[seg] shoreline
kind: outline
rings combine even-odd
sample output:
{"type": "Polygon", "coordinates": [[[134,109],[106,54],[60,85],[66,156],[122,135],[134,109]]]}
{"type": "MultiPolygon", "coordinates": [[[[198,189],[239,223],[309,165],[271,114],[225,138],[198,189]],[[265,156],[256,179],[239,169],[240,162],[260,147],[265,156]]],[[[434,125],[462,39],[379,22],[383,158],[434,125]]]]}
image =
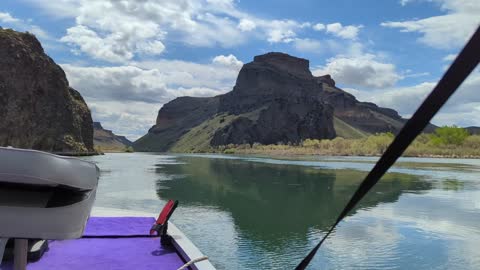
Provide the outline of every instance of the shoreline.
{"type": "MultiPolygon", "coordinates": [[[[288,152],[290,153],[281,152],[257,151],[237,151],[233,153],[227,153],[219,151],[209,151],[187,152],[165,151],[166,152],[152,151],[136,151],[133,153],[153,153],[176,154],[208,154],[227,155],[232,156],[237,155],[244,156],[256,156],[277,158],[296,157],[310,158],[311,157],[375,157],[379,158],[383,155],[379,154],[373,155],[351,155],[331,154],[311,153],[313,154],[297,153],[288,152]]],[[[467,155],[463,156],[455,155],[435,155],[431,154],[415,155],[407,155],[409,154],[400,156],[403,158],[433,158],[466,159],[480,159],[480,155],[467,155]]],[[[104,152],[107,153],[125,153],[123,152],[104,152]]]]}
{"type": "MultiPolygon", "coordinates": [[[[379,158],[383,155],[381,154],[368,155],[362,154],[352,155],[332,154],[311,153],[313,154],[294,153],[268,152],[264,152],[258,151],[250,152],[238,151],[239,152],[231,153],[207,152],[204,154],[213,154],[238,155],[263,155],[271,157],[316,157],[314,156],[321,157],[375,157],[379,158]]],[[[410,155],[403,155],[400,157],[409,158],[439,158],[462,159],[480,159],[480,155],[476,156],[477,155],[467,155],[463,156],[457,155],[436,155],[430,154],[414,155],[410,155]]]]}
{"type": "Polygon", "coordinates": [[[90,156],[103,155],[103,153],[101,152],[50,152],[53,154],[61,156],[69,156],[73,157],[78,156],[90,156]]]}

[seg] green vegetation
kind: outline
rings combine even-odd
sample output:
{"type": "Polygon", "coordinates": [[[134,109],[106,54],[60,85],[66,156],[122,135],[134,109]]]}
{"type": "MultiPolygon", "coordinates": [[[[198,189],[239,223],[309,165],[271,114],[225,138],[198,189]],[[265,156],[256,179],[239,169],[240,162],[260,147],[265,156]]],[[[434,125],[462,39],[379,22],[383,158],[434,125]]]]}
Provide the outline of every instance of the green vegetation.
{"type": "MultiPolygon", "coordinates": [[[[340,137],[330,140],[324,140],[308,139],[297,145],[287,145],[283,144],[269,145],[254,144],[250,145],[246,144],[242,145],[229,145],[220,147],[214,150],[228,154],[254,154],[277,155],[321,155],[344,156],[377,156],[382,155],[395,136],[391,133],[381,133],[360,138],[348,139],[340,137]]],[[[480,135],[470,135],[465,129],[454,126],[446,126],[437,129],[434,134],[422,134],[411,144],[404,154],[404,156],[426,157],[451,157],[458,158],[462,157],[471,158],[476,158],[480,157],[480,135]]]]}
{"type": "Polygon", "coordinates": [[[246,117],[254,121],[258,120],[259,112],[265,108],[263,107],[248,113],[238,115],[228,114],[219,114],[212,118],[191,129],[183,135],[170,147],[169,151],[174,152],[182,153],[189,152],[187,153],[208,152],[215,152],[217,151],[210,146],[210,142],[217,131],[223,128],[239,117],[246,117]]]}
{"type": "Polygon", "coordinates": [[[222,114],[204,122],[197,126],[193,128],[188,132],[181,137],[173,146],[169,151],[176,152],[210,152],[210,141],[217,130],[222,128],[227,125],[237,117],[233,115],[226,115],[222,114]]]}
{"type": "Polygon", "coordinates": [[[467,138],[470,135],[466,129],[455,127],[457,126],[445,126],[436,129],[434,134],[431,137],[431,142],[436,145],[461,145],[467,138]]]}
{"type": "Polygon", "coordinates": [[[134,152],[134,148],[131,146],[125,146],[122,148],[121,146],[115,145],[105,145],[99,146],[101,145],[96,145],[94,146],[95,152],[99,153],[97,154],[112,153],[132,153],[134,152]]]}
{"type": "Polygon", "coordinates": [[[85,144],[78,142],[72,135],[68,134],[67,134],[63,136],[63,142],[70,150],[71,148],[71,152],[88,152],[87,147],[86,149],[85,144]]]}
{"type": "Polygon", "coordinates": [[[125,146],[124,152],[129,153],[133,153],[134,151],[133,147],[131,146],[127,146],[126,148],[125,146]]]}

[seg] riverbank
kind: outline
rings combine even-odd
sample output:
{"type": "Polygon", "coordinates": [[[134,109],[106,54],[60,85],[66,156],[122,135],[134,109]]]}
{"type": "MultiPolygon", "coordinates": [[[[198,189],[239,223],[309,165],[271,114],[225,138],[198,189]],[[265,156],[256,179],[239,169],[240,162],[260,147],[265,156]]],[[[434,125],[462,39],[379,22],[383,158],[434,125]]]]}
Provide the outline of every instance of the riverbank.
{"type": "Polygon", "coordinates": [[[96,151],[92,152],[52,152],[52,154],[63,156],[91,156],[102,155],[105,153],[101,152],[96,151]]]}
{"type": "MultiPolygon", "coordinates": [[[[361,153],[357,154],[347,153],[337,153],[330,151],[323,151],[320,149],[307,149],[297,146],[268,145],[260,147],[244,148],[240,146],[236,148],[230,148],[223,152],[211,152],[214,153],[233,154],[240,155],[253,155],[273,157],[315,156],[354,156],[375,157],[379,157],[384,153],[361,153]]],[[[445,153],[436,154],[428,153],[415,153],[415,150],[411,151],[407,151],[401,156],[406,157],[433,158],[448,158],[471,159],[480,159],[480,154],[468,155],[462,154],[455,151],[452,153],[448,153],[448,150],[444,151],[445,153]]]]}
{"type": "MultiPolygon", "coordinates": [[[[258,144],[248,145],[250,144],[219,146],[210,152],[229,154],[261,155],[274,156],[308,156],[312,155],[325,156],[381,156],[393,140],[394,135],[389,133],[383,133],[369,136],[364,138],[356,139],[346,139],[339,137],[332,140],[312,140],[308,139],[297,145],[287,144],[262,145],[258,144]]],[[[439,142],[437,137],[431,135],[421,134],[410,146],[405,152],[403,156],[408,157],[449,158],[480,158],[480,135],[475,135],[467,136],[461,141],[449,143],[439,142]]]]}

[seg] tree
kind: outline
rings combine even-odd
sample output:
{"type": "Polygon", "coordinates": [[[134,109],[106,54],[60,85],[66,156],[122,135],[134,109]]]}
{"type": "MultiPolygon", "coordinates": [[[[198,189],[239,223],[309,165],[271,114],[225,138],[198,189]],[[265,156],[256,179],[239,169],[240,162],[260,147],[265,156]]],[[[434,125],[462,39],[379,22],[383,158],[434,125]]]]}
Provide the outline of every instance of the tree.
{"type": "Polygon", "coordinates": [[[445,126],[437,128],[431,138],[431,140],[432,144],[437,145],[461,145],[469,135],[468,131],[466,129],[458,127],[454,125],[452,126],[445,126]]]}

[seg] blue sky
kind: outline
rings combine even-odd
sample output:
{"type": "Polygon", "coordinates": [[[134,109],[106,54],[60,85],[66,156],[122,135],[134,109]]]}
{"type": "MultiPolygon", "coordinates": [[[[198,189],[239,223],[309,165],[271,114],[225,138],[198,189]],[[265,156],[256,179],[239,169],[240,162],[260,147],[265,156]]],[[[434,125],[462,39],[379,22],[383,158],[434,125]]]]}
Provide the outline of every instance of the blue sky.
{"type": "MultiPolygon", "coordinates": [[[[0,25],[5,28],[34,32],[41,41],[47,53],[64,68],[71,85],[82,93],[92,111],[94,119],[115,132],[135,139],[144,134],[155,121],[157,112],[163,104],[176,97],[185,95],[200,96],[212,96],[230,91],[242,64],[251,61],[254,56],[271,51],[281,51],[310,60],[310,68],[315,75],[331,74],[341,88],[354,94],[359,100],[372,102],[398,110],[402,116],[408,117],[431,89],[480,22],[480,0],[395,0],[331,1],[299,0],[295,1],[173,0],[116,1],[112,0],[69,0],[53,1],[31,0],[2,0],[0,4],[0,25]]],[[[461,90],[434,120],[434,124],[480,125],[480,97],[476,92],[480,87],[480,73],[477,69],[464,84],[461,90]]]]}

